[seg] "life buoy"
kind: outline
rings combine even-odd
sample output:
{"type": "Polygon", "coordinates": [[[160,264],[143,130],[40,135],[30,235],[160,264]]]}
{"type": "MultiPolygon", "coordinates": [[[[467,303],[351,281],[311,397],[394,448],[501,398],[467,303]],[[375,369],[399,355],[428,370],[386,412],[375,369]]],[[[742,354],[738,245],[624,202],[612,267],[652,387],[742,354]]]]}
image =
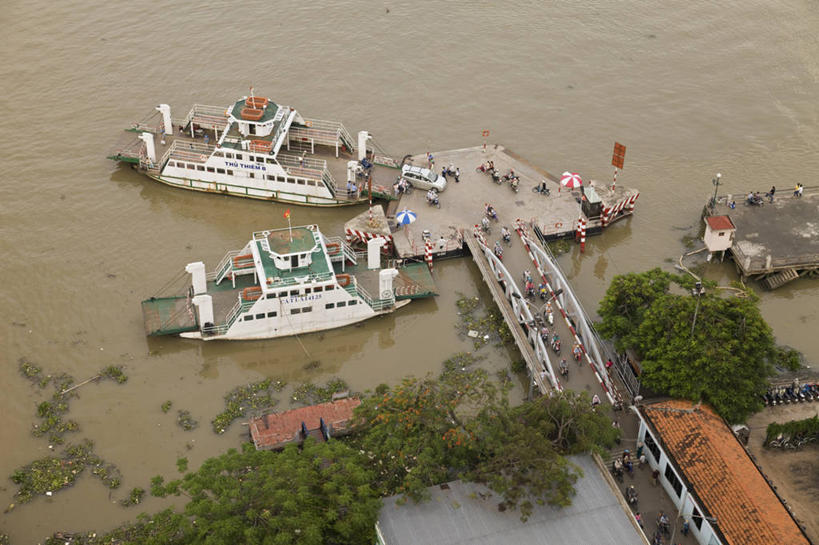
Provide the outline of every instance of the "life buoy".
{"type": "Polygon", "coordinates": [[[233,267],[238,269],[243,268],[249,268],[254,266],[252,261],[253,257],[252,254],[245,254],[243,255],[238,255],[233,258],[233,267]],[[246,262],[247,260],[251,260],[250,264],[246,262]]]}
{"type": "Polygon", "coordinates": [[[339,253],[340,249],[340,244],[338,243],[327,243],[326,246],[329,254],[332,255],[339,253]]]}
{"type": "Polygon", "coordinates": [[[560,222],[556,222],[555,224],[555,228],[559,229],[564,225],[560,222]]]}
{"type": "Polygon", "coordinates": [[[338,274],[340,275],[336,275],[337,281],[338,279],[339,286],[343,287],[347,287],[350,283],[351,282],[351,278],[349,274],[338,274]]]}
{"type": "Polygon", "coordinates": [[[242,292],[242,299],[249,301],[254,301],[260,298],[262,294],[262,289],[258,286],[252,286],[245,288],[242,292]]]}

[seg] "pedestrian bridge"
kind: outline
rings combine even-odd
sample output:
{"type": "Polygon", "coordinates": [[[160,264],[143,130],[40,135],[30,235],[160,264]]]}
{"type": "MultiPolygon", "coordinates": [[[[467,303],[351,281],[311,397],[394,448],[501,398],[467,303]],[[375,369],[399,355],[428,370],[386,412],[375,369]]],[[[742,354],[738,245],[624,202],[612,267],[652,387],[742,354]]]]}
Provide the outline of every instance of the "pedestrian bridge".
{"type": "Polygon", "coordinates": [[[619,397],[606,368],[606,361],[610,358],[614,361],[617,357],[598,336],[588,315],[583,308],[568,281],[551,253],[532,237],[525,222],[517,219],[512,227],[518,235],[509,243],[503,245],[502,259],[495,255],[493,238],[500,239],[500,225],[494,224],[490,230],[496,230],[495,237],[475,227],[470,236],[464,236],[464,240],[511,332],[524,359],[530,378],[530,393],[535,386],[544,395],[565,389],[583,390],[614,403],[619,397]],[[547,307],[552,305],[558,310],[552,312],[554,324],[545,324],[551,334],[558,333],[562,345],[557,353],[541,339],[538,323],[547,307]],[[524,277],[528,271],[536,285],[542,282],[546,287],[548,294],[545,298],[525,295],[524,277]],[[559,374],[559,362],[564,359],[569,362],[568,375],[559,374]],[[579,360],[572,357],[575,347],[579,347],[579,360]]]}

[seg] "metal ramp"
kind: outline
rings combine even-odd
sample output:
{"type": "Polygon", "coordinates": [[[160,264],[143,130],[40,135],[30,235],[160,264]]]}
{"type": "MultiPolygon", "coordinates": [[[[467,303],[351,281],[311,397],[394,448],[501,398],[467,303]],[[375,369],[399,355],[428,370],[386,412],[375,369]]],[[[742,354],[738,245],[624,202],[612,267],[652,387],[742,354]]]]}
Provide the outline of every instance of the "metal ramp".
{"type": "Polygon", "coordinates": [[[198,329],[193,306],[187,296],[174,296],[170,297],[155,297],[142,301],[143,316],[146,335],[151,336],[171,335],[189,331],[194,331],[198,329]]]}
{"type": "Polygon", "coordinates": [[[399,274],[393,281],[395,296],[396,300],[424,298],[437,295],[434,280],[427,264],[423,262],[417,262],[415,263],[407,263],[403,267],[397,268],[399,274]]]}
{"type": "Polygon", "coordinates": [[[288,134],[287,149],[311,149],[311,153],[314,153],[314,145],[321,145],[335,148],[337,158],[341,150],[351,154],[355,152],[355,144],[352,137],[342,123],[335,121],[312,119],[305,118],[305,125],[291,125],[288,134]]]}
{"type": "Polygon", "coordinates": [[[764,279],[759,283],[766,289],[773,290],[782,286],[785,284],[790,282],[799,278],[799,275],[794,268],[790,268],[769,276],[764,279]]]}

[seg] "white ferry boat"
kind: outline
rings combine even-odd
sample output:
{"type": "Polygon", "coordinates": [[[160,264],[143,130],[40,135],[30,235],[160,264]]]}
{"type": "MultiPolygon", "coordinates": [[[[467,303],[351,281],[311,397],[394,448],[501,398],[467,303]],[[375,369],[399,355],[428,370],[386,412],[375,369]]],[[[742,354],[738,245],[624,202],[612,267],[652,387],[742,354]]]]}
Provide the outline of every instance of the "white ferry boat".
{"type": "Polygon", "coordinates": [[[207,340],[236,340],[272,338],[336,328],[388,313],[409,303],[409,298],[397,300],[392,280],[400,274],[396,268],[380,269],[380,240],[369,244],[369,254],[357,254],[341,237],[327,238],[313,225],[256,232],[242,249],[228,252],[214,270],[207,273],[203,262],[189,263],[179,278],[185,284],[180,293],[170,296],[156,296],[142,302],[146,333],[150,335],[178,334],[183,337],[207,340]],[[378,291],[375,298],[364,287],[365,282],[378,291]],[[357,262],[366,255],[366,268],[357,262]],[[190,274],[190,282],[184,279],[190,274]]]}
{"type": "Polygon", "coordinates": [[[357,204],[369,198],[368,182],[372,175],[373,194],[375,198],[392,199],[392,186],[399,173],[399,164],[382,150],[368,132],[360,131],[356,142],[340,122],[304,118],[293,107],[277,104],[264,97],[253,96],[251,88],[251,94],[226,107],[194,105],[183,120],[172,120],[170,105],[160,104],[149,117],[126,130],[130,132],[107,157],[114,160],[130,164],[154,180],[172,186],[192,190],[312,206],[337,206],[357,204]]]}

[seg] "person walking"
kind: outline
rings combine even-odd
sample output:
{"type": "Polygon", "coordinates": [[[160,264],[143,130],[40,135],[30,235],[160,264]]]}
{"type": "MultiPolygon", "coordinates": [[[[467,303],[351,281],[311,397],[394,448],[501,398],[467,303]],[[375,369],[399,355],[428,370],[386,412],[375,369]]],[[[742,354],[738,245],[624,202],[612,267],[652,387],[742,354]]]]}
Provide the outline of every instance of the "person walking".
{"type": "Polygon", "coordinates": [[[658,483],[659,475],[660,473],[658,469],[654,469],[652,473],[652,484],[657,487],[658,483]]]}
{"type": "Polygon", "coordinates": [[[772,186],[767,195],[770,203],[773,203],[774,199],[774,195],[776,190],[775,186],[772,186]]]}
{"type": "Polygon", "coordinates": [[[643,526],[641,513],[639,512],[638,511],[635,515],[635,519],[640,528],[644,528],[643,526]]]}
{"type": "Polygon", "coordinates": [[[454,176],[456,184],[457,183],[459,183],[460,173],[460,171],[458,167],[456,167],[454,176]]]}

